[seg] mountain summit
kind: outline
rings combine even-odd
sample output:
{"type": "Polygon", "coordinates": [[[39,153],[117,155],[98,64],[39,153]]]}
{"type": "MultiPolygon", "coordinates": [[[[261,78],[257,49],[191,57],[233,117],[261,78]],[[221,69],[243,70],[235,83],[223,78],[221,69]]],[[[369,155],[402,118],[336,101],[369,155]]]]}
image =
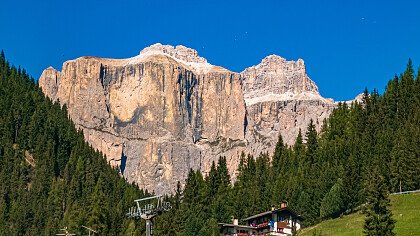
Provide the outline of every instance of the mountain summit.
{"type": "Polygon", "coordinates": [[[130,63],[135,63],[149,56],[162,55],[168,56],[180,63],[190,67],[193,70],[198,73],[206,73],[210,71],[213,67],[205,58],[199,56],[197,51],[193,49],[185,47],[186,46],[179,45],[175,47],[170,45],[163,45],[159,43],[156,43],[140,51],[139,55],[133,58],[129,59],[130,63]]]}
{"type": "Polygon", "coordinates": [[[306,100],[323,100],[316,85],[307,75],[305,65],[303,60],[299,59],[296,61],[286,61],[286,59],[276,55],[270,55],[263,59],[260,64],[247,68],[242,72],[244,97],[248,106],[259,102],[268,101],[306,100]]]}
{"type": "Polygon", "coordinates": [[[78,128],[83,129],[86,141],[106,155],[109,162],[113,165],[121,166],[122,171],[127,180],[137,182],[139,186],[160,193],[174,191],[177,181],[185,181],[189,168],[198,169],[205,173],[209,171],[212,161],[216,161],[220,156],[226,156],[229,170],[232,175],[239,163],[239,156],[242,151],[256,155],[262,152],[272,152],[278,136],[281,133],[286,143],[292,144],[299,130],[305,131],[311,118],[319,128],[335,106],[333,102],[320,96],[316,84],[306,75],[304,62],[300,59],[295,62],[273,55],[264,58],[260,64],[246,69],[240,73],[233,72],[218,66],[211,65],[206,59],[199,56],[196,50],[182,46],[155,44],[142,50],[138,56],[126,59],[110,59],[94,57],[83,57],[64,62],[61,72],[51,67],[44,70],[39,80],[39,85],[48,97],[68,107],[68,113],[78,128]]]}

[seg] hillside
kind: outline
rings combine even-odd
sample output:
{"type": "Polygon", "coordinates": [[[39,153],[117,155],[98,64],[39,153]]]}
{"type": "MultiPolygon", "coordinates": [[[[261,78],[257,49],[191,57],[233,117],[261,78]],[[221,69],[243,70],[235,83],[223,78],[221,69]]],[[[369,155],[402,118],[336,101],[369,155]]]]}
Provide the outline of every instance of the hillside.
{"type": "Polygon", "coordinates": [[[74,124],[68,117],[66,108],[46,98],[34,81],[23,69],[10,65],[2,51],[0,59],[0,236],[23,235],[55,235],[64,227],[68,227],[71,232],[81,236],[87,233],[81,226],[86,225],[98,230],[101,235],[121,235],[134,233],[138,235],[144,232],[144,227],[139,227],[141,222],[128,219],[124,213],[133,205],[133,200],[145,195],[136,185],[127,183],[117,170],[108,165],[102,154],[94,150],[85,142],[81,131],[76,130],[74,124]]]}
{"type": "MultiPolygon", "coordinates": [[[[397,195],[390,195],[391,203],[391,209],[396,220],[395,231],[396,235],[419,235],[420,229],[420,206],[420,193],[415,194],[397,195]]],[[[364,219],[366,217],[360,212],[359,212],[334,219],[328,220],[314,226],[302,230],[299,235],[304,236],[308,236],[313,235],[316,231],[317,235],[357,236],[362,235],[364,219]]]]}

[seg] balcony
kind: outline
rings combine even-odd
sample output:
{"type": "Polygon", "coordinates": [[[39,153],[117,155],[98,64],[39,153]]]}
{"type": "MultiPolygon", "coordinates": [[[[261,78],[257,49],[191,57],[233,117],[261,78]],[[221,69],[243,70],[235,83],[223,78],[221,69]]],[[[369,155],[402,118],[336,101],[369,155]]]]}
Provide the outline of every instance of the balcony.
{"type": "Polygon", "coordinates": [[[270,223],[268,222],[261,222],[263,223],[253,224],[250,226],[255,227],[259,229],[262,228],[270,227],[270,223]]]}
{"type": "Polygon", "coordinates": [[[291,224],[290,224],[289,220],[286,220],[282,221],[278,221],[277,224],[277,228],[289,228],[289,229],[291,228],[291,224]]]}

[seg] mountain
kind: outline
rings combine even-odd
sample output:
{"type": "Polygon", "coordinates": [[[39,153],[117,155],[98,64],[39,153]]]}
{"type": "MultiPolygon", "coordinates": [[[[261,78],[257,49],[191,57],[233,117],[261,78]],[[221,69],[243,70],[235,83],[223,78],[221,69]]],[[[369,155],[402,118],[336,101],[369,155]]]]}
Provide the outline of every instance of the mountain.
{"type": "Polygon", "coordinates": [[[271,155],[280,132],[285,143],[291,145],[293,144],[300,128],[304,133],[311,119],[315,122],[318,132],[324,120],[329,116],[336,105],[332,99],[326,99],[320,96],[317,85],[307,76],[304,62],[301,58],[297,61],[290,61],[275,55],[270,55],[263,59],[261,63],[246,69],[240,74],[243,81],[243,90],[244,98],[247,108],[248,117],[251,124],[254,136],[264,137],[254,143],[263,143],[263,147],[259,151],[269,151],[271,155]]]}
{"type": "Polygon", "coordinates": [[[232,175],[238,166],[240,153],[244,152],[256,155],[262,152],[272,153],[279,134],[283,134],[286,144],[292,144],[300,128],[303,133],[312,118],[318,130],[336,105],[332,100],[323,98],[319,93],[316,84],[307,76],[303,60],[289,61],[274,55],[264,58],[260,64],[246,69],[239,74],[209,63],[194,50],[186,47],[155,44],[142,50],[138,56],[126,59],[110,59],[94,57],[83,57],[65,62],[60,72],[51,67],[44,70],[38,82],[44,93],[53,100],[67,106],[69,116],[78,128],[83,130],[86,141],[107,156],[108,161],[114,166],[121,166],[122,173],[128,180],[138,183],[140,187],[158,192],[166,192],[173,191],[178,181],[184,182],[190,169],[198,169],[207,174],[212,162],[217,160],[220,156],[226,156],[229,171],[232,175]]]}
{"type": "MultiPolygon", "coordinates": [[[[219,233],[218,222],[229,222],[233,218],[240,219],[263,212],[283,201],[287,201],[289,206],[304,217],[303,226],[309,226],[324,220],[352,212],[362,205],[366,205],[368,216],[364,225],[375,226],[370,219],[384,216],[388,224],[378,225],[377,230],[393,231],[392,219],[403,222],[402,214],[393,215],[388,211],[388,193],[420,189],[420,143],[420,75],[415,73],[410,59],[406,71],[388,82],[383,96],[375,90],[370,94],[367,89],[361,98],[361,103],[339,103],[324,124],[320,136],[313,121],[308,126],[308,131],[297,137],[294,146],[285,146],[280,138],[271,157],[266,154],[240,156],[236,179],[232,184],[226,157],[222,157],[212,165],[208,174],[203,175],[201,169],[189,171],[185,186],[177,185],[175,194],[164,198],[172,204],[172,210],[157,217],[154,229],[156,235],[213,235],[219,233]],[[373,209],[380,200],[379,209],[373,209]]],[[[69,108],[45,97],[41,90],[23,69],[10,66],[1,52],[0,58],[0,175],[0,235],[49,235],[57,233],[58,229],[68,225],[70,231],[80,235],[86,232],[80,225],[87,225],[99,230],[100,235],[139,235],[145,232],[141,221],[126,218],[125,212],[133,203],[134,199],[149,196],[148,192],[140,190],[136,184],[128,184],[120,174],[120,170],[109,166],[107,160],[85,142],[85,134],[69,119],[69,108]]],[[[50,69],[51,91],[59,87],[63,74],[50,69]]],[[[247,128],[244,133],[247,139],[256,126],[245,123],[247,128]]],[[[245,104],[247,121],[252,122],[248,115],[248,108],[245,104]]],[[[220,148],[221,141],[213,144],[215,148],[220,148]]],[[[257,144],[249,142],[243,149],[257,144]]],[[[406,207],[416,208],[419,204],[412,204],[406,207]]],[[[245,79],[239,75],[242,86],[245,79]]],[[[202,141],[198,140],[194,145],[199,146],[202,141]]],[[[415,221],[406,221],[408,226],[415,221]]]]}

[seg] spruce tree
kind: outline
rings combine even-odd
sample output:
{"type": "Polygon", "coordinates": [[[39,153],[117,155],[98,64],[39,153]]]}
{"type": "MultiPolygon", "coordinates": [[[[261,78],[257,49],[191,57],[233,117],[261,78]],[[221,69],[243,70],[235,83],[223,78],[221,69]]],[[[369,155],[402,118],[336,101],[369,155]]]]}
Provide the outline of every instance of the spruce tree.
{"type": "Polygon", "coordinates": [[[278,140],[276,144],[274,153],[272,159],[272,164],[273,172],[275,173],[279,173],[283,163],[281,163],[282,153],[283,155],[284,145],[283,140],[281,134],[278,135],[278,140]]]}
{"type": "Polygon", "coordinates": [[[352,211],[356,207],[360,205],[360,190],[361,186],[360,179],[360,165],[355,158],[352,154],[344,165],[343,182],[343,192],[342,194],[344,206],[344,210],[352,211]]]}
{"type": "Polygon", "coordinates": [[[384,178],[379,171],[378,167],[374,167],[370,173],[366,188],[367,190],[366,203],[366,207],[365,211],[366,217],[364,225],[364,234],[368,236],[392,236],[396,234],[393,232],[395,221],[392,217],[392,213],[389,209],[390,204],[390,200],[388,198],[388,190],[384,178]]]}
{"type": "Polygon", "coordinates": [[[303,143],[303,139],[301,130],[300,128],[294,144],[294,151],[298,154],[300,154],[304,149],[303,143]]]}
{"type": "Polygon", "coordinates": [[[320,217],[323,218],[334,217],[332,218],[339,216],[343,208],[343,200],[342,196],[343,188],[343,181],[339,178],[337,181],[323,199],[321,203],[320,212],[320,217]]]}
{"type": "Polygon", "coordinates": [[[217,168],[217,173],[219,184],[218,188],[219,192],[223,192],[227,191],[230,186],[230,177],[229,172],[227,166],[226,157],[220,157],[218,161],[217,168]]]}
{"type": "Polygon", "coordinates": [[[217,168],[216,167],[215,163],[213,160],[208,176],[206,176],[206,180],[208,192],[209,196],[211,199],[215,197],[218,191],[220,183],[220,181],[217,168]]]}
{"type": "Polygon", "coordinates": [[[315,157],[318,146],[317,133],[315,126],[315,125],[312,119],[310,119],[310,123],[309,123],[307,132],[306,133],[306,139],[307,153],[306,151],[307,161],[310,163],[308,164],[313,164],[316,160],[316,158],[315,157]]]}

